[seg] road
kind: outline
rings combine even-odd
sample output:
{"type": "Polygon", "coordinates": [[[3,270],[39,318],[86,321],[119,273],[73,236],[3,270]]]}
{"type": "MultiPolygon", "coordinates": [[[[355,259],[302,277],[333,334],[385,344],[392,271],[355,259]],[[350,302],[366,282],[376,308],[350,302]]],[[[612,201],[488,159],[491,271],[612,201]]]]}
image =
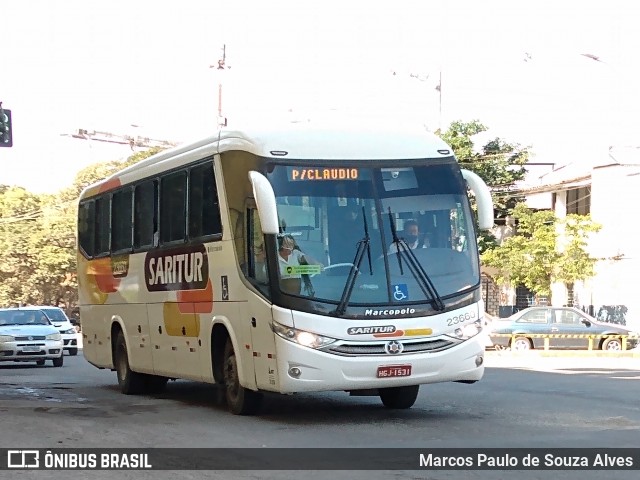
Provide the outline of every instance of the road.
{"type": "MultiPolygon", "coordinates": [[[[640,358],[560,358],[516,355],[506,352],[488,353],[485,377],[475,385],[443,384],[423,386],[415,406],[410,411],[385,410],[377,397],[351,397],[341,392],[289,396],[267,395],[261,415],[254,417],[232,416],[218,400],[215,386],[183,381],[170,382],[164,394],[149,396],[126,396],[119,393],[114,372],[95,369],[80,354],[75,357],[66,356],[63,368],[39,367],[23,364],[0,364],[0,412],[2,416],[0,448],[121,447],[329,447],[486,448],[490,447],[555,448],[577,447],[586,448],[638,447],[640,443],[640,404],[639,400],[640,358]]],[[[417,478],[446,479],[505,478],[508,472],[465,471],[343,472],[336,477],[328,472],[271,472],[236,471],[232,472],[206,472],[207,478],[298,478],[304,473],[305,479],[336,478],[417,478]]],[[[517,471],[518,478],[631,478],[635,472],[517,471]]],[[[169,478],[169,472],[91,472],[92,478],[169,478]]],[[[205,472],[181,471],[171,473],[171,478],[204,478],[205,472]]],[[[45,472],[12,472],[11,478],[40,478],[45,472]]],[[[64,478],[85,478],[82,472],[64,472],[64,478]]]]}

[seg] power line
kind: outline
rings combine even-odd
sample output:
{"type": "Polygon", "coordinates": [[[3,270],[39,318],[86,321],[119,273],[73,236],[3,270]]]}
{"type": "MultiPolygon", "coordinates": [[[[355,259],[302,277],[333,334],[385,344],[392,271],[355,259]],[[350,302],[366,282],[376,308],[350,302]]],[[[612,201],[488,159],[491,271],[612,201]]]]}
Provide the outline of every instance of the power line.
{"type": "Polygon", "coordinates": [[[115,134],[107,131],[102,131],[83,129],[78,129],[77,132],[69,134],[60,134],[63,136],[69,136],[78,139],[95,141],[125,145],[129,145],[133,151],[134,147],[144,148],[163,147],[172,147],[177,145],[177,143],[172,141],[154,139],[147,137],[115,134]]]}

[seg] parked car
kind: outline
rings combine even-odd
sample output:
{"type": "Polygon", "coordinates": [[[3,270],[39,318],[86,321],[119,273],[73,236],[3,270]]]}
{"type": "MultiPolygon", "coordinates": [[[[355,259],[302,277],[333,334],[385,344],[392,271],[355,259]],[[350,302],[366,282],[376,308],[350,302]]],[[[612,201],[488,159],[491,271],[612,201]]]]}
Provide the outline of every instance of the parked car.
{"type": "Polygon", "coordinates": [[[78,352],[78,332],[76,328],[69,319],[61,308],[52,306],[28,306],[26,307],[20,307],[21,310],[38,310],[44,312],[51,322],[60,332],[64,345],[64,350],[74,357],[78,352]]]}
{"type": "Polygon", "coordinates": [[[0,361],[31,362],[35,361],[39,365],[44,365],[46,360],[52,360],[55,367],[63,367],[63,343],[61,334],[51,322],[45,313],[39,310],[27,310],[14,308],[12,309],[0,309],[0,361]]]}
{"type": "MultiPolygon", "coordinates": [[[[593,341],[592,348],[604,350],[622,350],[623,343],[620,335],[638,335],[623,326],[602,322],[578,309],[570,307],[530,307],[513,314],[511,317],[494,322],[489,333],[490,340],[497,349],[509,347],[513,350],[527,350],[535,348],[544,348],[545,338],[530,336],[534,334],[550,334],[563,336],[548,338],[549,348],[580,349],[586,349],[589,345],[589,336],[597,336],[593,341]],[[610,337],[600,337],[605,335],[614,335],[610,337]]],[[[627,338],[627,349],[633,349],[638,343],[637,338],[627,338]]]]}

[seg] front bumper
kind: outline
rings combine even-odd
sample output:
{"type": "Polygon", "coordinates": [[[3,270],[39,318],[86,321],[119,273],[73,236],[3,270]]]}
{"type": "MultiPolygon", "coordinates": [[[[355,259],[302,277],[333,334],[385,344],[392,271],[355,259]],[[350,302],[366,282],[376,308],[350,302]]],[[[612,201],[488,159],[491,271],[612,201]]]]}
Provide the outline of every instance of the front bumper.
{"type": "Polygon", "coordinates": [[[50,360],[62,357],[63,351],[63,342],[60,340],[35,340],[31,341],[20,341],[4,342],[0,343],[0,362],[5,361],[27,361],[50,360]]]}
{"type": "Polygon", "coordinates": [[[64,346],[64,350],[68,351],[72,349],[77,349],[78,347],[78,333],[68,334],[63,333],[62,335],[62,339],[64,346]]]}
{"type": "Polygon", "coordinates": [[[464,381],[473,382],[481,379],[484,372],[484,345],[480,338],[473,338],[445,350],[429,353],[392,355],[348,356],[336,355],[305,347],[283,339],[276,335],[276,358],[279,376],[278,381],[280,393],[308,392],[317,391],[361,390],[415,385],[455,381],[464,381]],[[378,367],[392,365],[411,365],[411,376],[377,378],[378,367]],[[296,378],[289,373],[292,368],[297,368],[300,373],[296,378]]]}

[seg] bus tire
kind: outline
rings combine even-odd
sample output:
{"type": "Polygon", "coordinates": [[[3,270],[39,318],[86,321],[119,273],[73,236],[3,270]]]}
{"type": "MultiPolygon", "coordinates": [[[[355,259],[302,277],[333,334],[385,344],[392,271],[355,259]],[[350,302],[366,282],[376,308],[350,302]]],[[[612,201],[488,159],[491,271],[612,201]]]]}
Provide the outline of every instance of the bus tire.
{"type": "Polygon", "coordinates": [[[142,393],[145,388],[145,375],[132,371],[129,364],[127,352],[126,342],[122,331],[119,331],[117,337],[114,351],[115,355],[114,361],[119,385],[122,393],[128,395],[142,393]]]}
{"type": "Polygon", "coordinates": [[[240,415],[251,415],[256,413],[260,406],[262,398],[262,394],[241,386],[239,379],[236,357],[231,340],[227,339],[224,350],[223,369],[223,380],[224,396],[228,408],[233,414],[240,415]]]}
{"type": "Polygon", "coordinates": [[[396,387],[379,389],[379,395],[382,402],[385,407],[393,409],[407,409],[413,406],[417,398],[419,390],[419,385],[414,386],[396,387]]]}

